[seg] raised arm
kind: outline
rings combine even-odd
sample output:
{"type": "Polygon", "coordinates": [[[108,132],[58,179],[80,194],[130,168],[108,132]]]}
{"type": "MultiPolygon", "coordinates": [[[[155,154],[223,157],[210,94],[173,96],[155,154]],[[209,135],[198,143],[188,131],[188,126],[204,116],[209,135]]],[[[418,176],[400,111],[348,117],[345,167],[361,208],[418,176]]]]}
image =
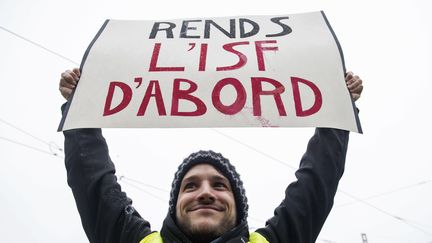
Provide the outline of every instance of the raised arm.
{"type": "MultiPolygon", "coordinates": [[[[151,232],[149,223],[143,219],[141,217],[132,206],[132,202],[121,189],[117,181],[115,174],[115,167],[109,156],[108,147],[100,129],[76,129],[72,130],[64,131],[65,141],[65,163],[67,171],[67,177],[68,183],[72,190],[81,219],[83,227],[90,242],[138,242],[145,236],[151,232]]],[[[64,98],[68,99],[79,79],[79,70],[75,69],[71,71],[62,72],[59,89],[64,98]]]]}
{"type": "MultiPolygon", "coordinates": [[[[270,242],[275,243],[287,243],[291,242],[300,243],[314,243],[333,205],[334,197],[336,193],[339,181],[344,171],[345,161],[349,137],[349,132],[342,130],[326,128],[317,128],[314,135],[309,142],[306,151],[301,160],[299,169],[295,173],[297,180],[289,185],[285,192],[285,197],[281,204],[275,209],[274,216],[268,220],[265,227],[257,230],[261,234],[270,242]]],[[[352,96],[353,100],[358,100],[363,90],[362,80],[350,71],[345,77],[348,89],[352,96]]]]}

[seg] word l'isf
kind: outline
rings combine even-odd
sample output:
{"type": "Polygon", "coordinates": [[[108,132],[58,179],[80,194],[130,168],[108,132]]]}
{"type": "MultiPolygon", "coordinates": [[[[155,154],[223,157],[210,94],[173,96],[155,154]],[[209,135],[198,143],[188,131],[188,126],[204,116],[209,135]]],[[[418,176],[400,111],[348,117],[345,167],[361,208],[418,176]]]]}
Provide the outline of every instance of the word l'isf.
{"type": "MultiPolygon", "coordinates": [[[[227,71],[239,69],[245,66],[248,60],[248,58],[245,53],[235,49],[235,47],[248,45],[251,43],[248,41],[244,41],[240,42],[234,42],[225,44],[222,46],[223,50],[229,53],[236,55],[238,57],[238,61],[235,65],[227,66],[216,67],[216,72],[223,71],[227,71]]],[[[271,44],[277,44],[277,40],[264,40],[260,41],[255,41],[254,44],[255,48],[254,55],[256,55],[257,62],[259,71],[265,71],[264,55],[264,51],[274,51],[274,52],[279,50],[278,46],[271,44]]],[[[185,71],[185,66],[168,67],[164,67],[158,66],[158,61],[162,43],[154,43],[153,50],[149,67],[149,72],[181,72],[185,71]]],[[[200,50],[198,70],[201,72],[206,71],[206,67],[208,47],[208,43],[200,43],[200,50]]],[[[195,47],[195,43],[190,43],[191,48],[189,50],[193,49],[195,47]]]]}

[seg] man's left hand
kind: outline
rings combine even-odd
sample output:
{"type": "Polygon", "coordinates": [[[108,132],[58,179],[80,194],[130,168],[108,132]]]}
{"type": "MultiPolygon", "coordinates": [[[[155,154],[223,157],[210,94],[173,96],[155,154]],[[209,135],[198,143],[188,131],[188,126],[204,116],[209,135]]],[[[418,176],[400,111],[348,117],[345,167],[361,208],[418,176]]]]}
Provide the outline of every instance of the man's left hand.
{"type": "Polygon", "coordinates": [[[359,76],[355,75],[354,74],[352,71],[346,73],[345,79],[347,87],[354,101],[357,101],[360,97],[363,90],[362,80],[361,80],[359,76]]]}

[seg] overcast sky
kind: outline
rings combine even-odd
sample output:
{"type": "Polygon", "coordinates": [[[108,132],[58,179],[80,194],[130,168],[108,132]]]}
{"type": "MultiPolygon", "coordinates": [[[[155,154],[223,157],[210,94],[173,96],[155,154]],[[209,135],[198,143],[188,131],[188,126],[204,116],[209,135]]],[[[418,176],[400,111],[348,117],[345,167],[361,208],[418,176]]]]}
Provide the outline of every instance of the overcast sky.
{"type": "MultiPolygon", "coordinates": [[[[1,0],[0,5],[0,233],[2,242],[87,242],[66,177],[62,156],[56,147],[63,148],[63,134],[55,132],[61,117],[60,106],[64,101],[58,91],[59,73],[79,65],[84,52],[105,19],[131,19],[158,20],[180,18],[249,15],[275,15],[324,10],[342,46],[347,68],[362,76],[365,88],[362,98],[357,102],[364,134],[351,134],[345,174],[341,181],[334,208],[325,224],[317,242],[361,243],[361,233],[366,233],[370,243],[432,243],[432,173],[430,115],[432,79],[429,71],[432,66],[431,4],[427,0],[387,1],[255,1],[147,1],[49,1],[1,0]]],[[[190,153],[199,149],[211,149],[221,152],[235,164],[244,181],[250,203],[249,224],[252,229],[263,226],[283,197],[284,188],[294,180],[294,171],[314,129],[308,128],[249,129],[226,129],[105,129],[104,133],[110,146],[110,153],[117,166],[118,176],[125,176],[121,183],[141,215],[150,221],[154,230],[158,230],[167,211],[170,184],[178,164],[190,153]]]]}

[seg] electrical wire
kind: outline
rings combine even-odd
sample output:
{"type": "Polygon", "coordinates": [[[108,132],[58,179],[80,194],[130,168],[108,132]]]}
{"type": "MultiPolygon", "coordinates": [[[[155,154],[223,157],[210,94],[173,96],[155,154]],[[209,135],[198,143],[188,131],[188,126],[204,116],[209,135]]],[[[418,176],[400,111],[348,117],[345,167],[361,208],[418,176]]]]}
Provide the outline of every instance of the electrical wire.
{"type": "MultiPolygon", "coordinates": [[[[1,26],[0,27],[0,28],[9,33],[34,45],[59,57],[72,63],[76,65],[80,65],[78,63],[60,54],[29,39],[1,26]]],[[[268,154],[255,149],[254,148],[254,147],[248,145],[234,138],[215,129],[212,129],[216,132],[251,149],[271,159],[280,163],[281,165],[286,166],[292,169],[295,169],[295,167],[289,165],[268,154]]],[[[163,191],[167,191],[165,190],[145,183],[139,182],[138,181],[124,176],[120,176],[119,180],[123,180],[123,182],[140,190],[152,196],[161,200],[161,198],[146,191],[141,188],[134,185],[124,180],[134,181],[137,183],[159,190],[163,191]]],[[[263,221],[252,217],[248,217],[256,221],[263,222],[263,221]]]]}
{"type": "Polygon", "coordinates": [[[45,140],[41,139],[26,131],[16,126],[11,123],[4,120],[5,119],[0,118],[0,122],[1,122],[11,127],[12,127],[17,130],[35,139],[36,140],[40,141],[40,142],[45,144],[49,146],[50,146],[50,142],[46,142],[45,140]]]}
{"type": "Polygon", "coordinates": [[[142,186],[143,186],[155,189],[162,192],[169,193],[169,191],[165,189],[159,187],[153,186],[155,185],[148,184],[138,180],[127,177],[123,175],[119,177],[119,180],[123,180],[124,182],[124,180],[133,182],[141,185],[142,186]]]}
{"type": "Polygon", "coordinates": [[[42,45],[31,40],[8,29],[2,26],[0,26],[0,30],[1,29],[21,39],[46,51],[60,58],[72,63],[76,65],[80,65],[78,63],[58,53],[47,48],[42,45]]]}
{"type": "MultiPolygon", "coordinates": [[[[133,185],[134,184],[129,183],[131,182],[141,185],[139,186],[135,185],[134,186],[135,188],[139,188],[139,190],[144,192],[160,200],[161,198],[152,193],[149,192],[141,187],[142,186],[143,186],[155,189],[161,192],[168,193],[169,193],[169,191],[152,185],[147,183],[145,183],[139,180],[130,178],[123,175],[119,177],[119,181],[121,181],[125,182],[129,185],[133,185]]],[[[264,220],[254,217],[248,216],[248,218],[260,223],[263,223],[264,221],[264,220]]],[[[163,199],[165,203],[167,201],[163,199]]]]}
{"type": "Polygon", "coordinates": [[[122,180],[122,184],[123,183],[135,188],[136,189],[147,194],[152,197],[159,200],[160,201],[166,203],[166,199],[164,199],[156,195],[155,194],[143,189],[144,188],[142,188],[124,180],[122,180]]]}
{"type": "Polygon", "coordinates": [[[384,214],[401,222],[415,229],[419,230],[428,235],[432,236],[432,233],[414,224],[410,223],[410,221],[403,218],[390,213],[380,208],[379,208],[372,204],[365,201],[350,194],[346,192],[345,193],[345,194],[354,199],[384,214]]]}
{"type": "MultiPolygon", "coordinates": [[[[379,208],[361,199],[356,197],[351,194],[346,192],[343,190],[339,189],[339,193],[340,192],[345,195],[356,201],[368,206],[384,214],[404,223],[409,226],[429,235],[432,235],[432,233],[429,232],[411,223],[407,220],[401,217],[391,214],[386,211],[379,208]]],[[[283,161],[278,159],[251,146],[242,142],[215,129],[211,129],[214,131],[248,148],[260,154],[265,156],[270,159],[274,160],[276,162],[294,170],[296,170],[297,169],[283,161]]]]}
{"type": "Polygon", "coordinates": [[[30,149],[43,153],[51,155],[58,157],[63,158],[61,155],[54,153],[43,150],[26,144],[7,138],[3,137],[0,137],[1,140],[4,140],[14,144],[22,146],[27,148],[30,149]]]}
{"type": "Polygon", "coordinates": [[[334,241],[331,240],[318,238],[317,240],[328,243],[336,243],[338,242],[334,241]]]}
{"type": "MultiPolygon", "coordinates": [[[[63,149],[54,142],[52,141],[48,142],[30,133],[25,130],[20,128],[5,120],[1,118],[0,117],[0,122],[1,122],[11,127],[28,136],[48,146],[50,153],[56,156],[63,157],[58,155],[62,153],[63,153],[63,149]],[[53,150],[56,150],[60,152],[56,152],[53,150]]],[[[9,139],[8,140],[9,142],[14,141],[13,143],[21,145],[26,147],[30,147],[36,149],[35,147],[9,139]]],[[[6,140],[6,139],[7,138],[3,139],[6,140]]]]}
{"type": "MultiPolygon", "coordinates": [[[[142,192],[147,194],[152,197],[162,202],[167,203],[166,199],[164,199],[155,194],[148,191],[142,188],[141,186],[143,186],[149,187],[160,191],[163,192],[168,192],[167,190],[145,183],[141,182],[141,181],[129,178],[127,178],[124,176],[120,176],[119,179],[119,181],[121,181],[129,186],[130,186],[142,192]],[[140,186],[134,185],[133,183],[127,182],[130,181],[139,184],[140,186]]],[[[265,221],[254,217],[248,216],[248,218],[259,223],[263,223],[265,221]]],[[[258,228],[256,227],[250,227],[253,228],[258,228]]]]}
{"type": "Polygon", "coordinates": [[[220,131],[216,129],[212,128],[211,129],[211,130],[229,139],[250,149],[251,150],[255,151],[255,152],[264,156],[280,164],[293,170],[297,170],[297,168],[293,166],[266,153],[257,149],[256,148],[245,143],[239,140],[220,131]]]}
{"type": "MultiPolygon", "coordinates": [[[[395,219],[400,221],[429,235],[432,235],[432,234],[428,232],[423,229],[409,223],[404,219],[400,217],[391,214],[375,206],[348,193],[342,190],[338,190],[342,193],[351,198],[355,200],[371,207],[395,219]]],[[[80,65],[71,59],[70,59],[35,42],[8,29],[0,25],[0,29],[1,29],[13,35],[34,45],[56,56],[72,63],[76,65],[80,65]]],[[[262,155],[267,157],[280,164],[290,168],[296,171],[296,168],[280,160],[249,145],[244,143],[239,140],[225,134],[215,129],[212,129],[216,132],[254,151],[262,155]]],[[[15,141],[13,143],[19,144],[39,151],[43,151],[42,150],[26,145],[20,143],[15,141]]],[[[12,142],[13,141],[6,138],[0,137],[3,139],[12,142]]],[[[134,185],[124,181],[124,182],[133,186],[134,185]]],[[[51,153],[44,151],[42,152],[51,154],[51,153]]],[[[145,192],[149,194],[148,192],[144,191],[145,192]]]]}
{"type": "MultiPolygon", "coordinates": [[[[432,180],[425,180],[427,181],[422,181],[417,183],[406,186],[401,187],[396,189],[384,192],[367,197],[362,199],[364,201],[380,197],[395,193],[400,191],[410,189],[414,187],[422,186],[423,185],[432,182],[432,180]]],[[[359,202],[357,201],[351,201],[353,202],[342,203],[344,204],[335,205],[335,208],[338,208],[348,206],[359,202]]]]}

